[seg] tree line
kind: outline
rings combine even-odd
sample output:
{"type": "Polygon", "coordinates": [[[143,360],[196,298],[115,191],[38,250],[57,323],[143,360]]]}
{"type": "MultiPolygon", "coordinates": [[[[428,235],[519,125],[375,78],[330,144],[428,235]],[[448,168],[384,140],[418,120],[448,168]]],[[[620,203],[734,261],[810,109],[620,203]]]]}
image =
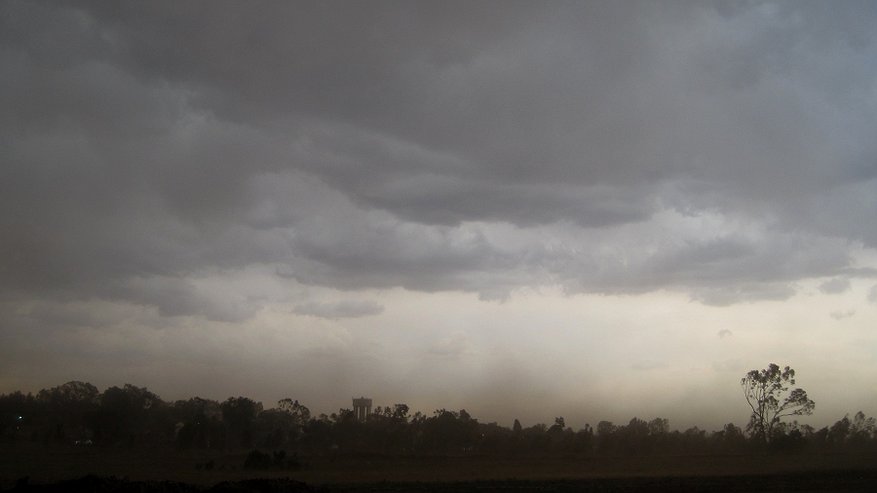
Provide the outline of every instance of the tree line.
{"type": "MultiPolygon", "coordinates": [[[[17,392],[0,395],[0,441],[11,443],[31,442],[52,445],[115,447],[172,447],[181,449],[244,450],[256,448],[312,455],[354,453],[429,455],[556,455],[561,456],[695,454],[734,454],[758,451],[877,452],[877,429],[875,419],[860,412],[820,429],[795,422],[770,421],[750,423],[745,430],[731,423],[712,433],[695,427],[684,430],[671,430],[667,418],[633,419],[623,425],[605,421],[578,429],[568,426],[561,416],[552,423],[523,427],[516,419],[512,427],[480,422],[464,410],[437,409],[430,415],[413,412],[404,404],[376,408],[366,421],[358,421],[351,409],[313,416],[306,406],[294,399],[283,399],[270,409],[247,397],[230,397],[223,402],[197,397],[167,403],[149,389],[128,384],[100,391],[92,384],[74,381],[33,394],[17,392]]],[[[771,400],[760,408],[755,404],[754,410],[771,410],[771,400]]]]}

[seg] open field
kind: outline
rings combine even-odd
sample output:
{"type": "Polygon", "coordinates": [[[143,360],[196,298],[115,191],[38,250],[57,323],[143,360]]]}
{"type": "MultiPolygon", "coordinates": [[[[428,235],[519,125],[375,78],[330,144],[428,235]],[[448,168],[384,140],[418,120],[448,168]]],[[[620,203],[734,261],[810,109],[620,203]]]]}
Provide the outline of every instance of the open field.
{"type": "Polygon", "coordinates": [[[301,470],[251,471],[242,469],[245,453],[219,453],[62,447],[52,448],[21,446],[1,448],[0,487],[10,490],[18,478],[29,477],[32,484],[44,484],[92,475],[122,478],[132,481],[174,481],[205,488],[227,481],[240,481],[250,478],[289,478],[333,491],[352,492],[358,491],[389,492],[418,491],[761,491],[869,491],[877,482],[877,457],[856,455],[732,456],[598,457],[537,458],[340,456],[332,457],[303,457],[301,470]],[[203,464],[211,461],[214,469],[204,470],[203,464]]]}
{"type": "Polygon", "coordinates": [[[259,478],[229,482],[223,482],[208,486],[166,481],[137,481],[89,476],[78,479],[49,484],[17,484],[12,491],[18,492],[49,493],[73,491],[88,491],[106,493],[247,493],[415,493],[429,492],[438,493],[483,493],[512,491],[522,493],[622,492],[630,493],[679,492],[766,492],[789,491],[809,493],[828,492],[871,492],[877,479],[877,471],[846,471],[841,472],[812,472],[793,474],[717,476],[604,478],[549,480],[494,480],[447,482],[409,482],[343,483],[328,485],[311,485],[286,478],[259,478]]]}

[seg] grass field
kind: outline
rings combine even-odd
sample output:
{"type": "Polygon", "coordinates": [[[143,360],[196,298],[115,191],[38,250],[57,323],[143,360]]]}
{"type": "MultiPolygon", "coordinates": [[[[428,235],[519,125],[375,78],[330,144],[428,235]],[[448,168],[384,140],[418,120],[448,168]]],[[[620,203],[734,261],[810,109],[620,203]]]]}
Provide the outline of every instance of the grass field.
{"type": "Polygon", "coordinates": [[[365,456],[303,457],[301,470],[251,471],[242,469],[245,453],[225,453],[61,447],[9,446],[0,449],[0,487],[10,490],[18,478],[29,476],[31,483],[43,484],[89,475],[123,478],[133,481],[168,480],[204,486],[256,477],[267,478],[288,478],[314,485],[324,485],[331,491],[505,491],[686,491],[865,491],[877,488],[877,457],[857,455],[712,456],[521,458],[471,457],[405,457],[365,456]],[[203,463],[213,461],[213,470],[204,470],[203,463]],[[774,485],[763,490],[762,485],[774,485]]]}

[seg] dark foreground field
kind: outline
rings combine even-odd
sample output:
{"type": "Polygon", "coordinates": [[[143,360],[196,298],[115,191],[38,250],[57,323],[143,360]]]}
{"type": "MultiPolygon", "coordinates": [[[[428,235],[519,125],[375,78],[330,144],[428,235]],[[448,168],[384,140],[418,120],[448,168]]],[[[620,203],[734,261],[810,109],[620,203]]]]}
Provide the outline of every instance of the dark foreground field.
{"type": "Polygon", "coordinates": [[[334,492],[358,492],[362,491],[377,492],[502,492],[506,491],[523,492],[567,493],[580,492],[749,492],[873,492],[877,487],[877,471],[812,472],[814,473],[742,476],[637,477],[630,477],[554,480],[528,480],[484,481],[449,483],[410,483],[353,485],[329,489],[334,492]]]}
{"type": "Polygon", "coordinates": [[[287,478],[255,478],[246,480],[221,482],[211,486],[198,485],[169,481],[140,481],[92,476],[46,484],[33,484],[21,479],[9,490],[17,492],[50,492],[153,493],[348,493],[360,492],[381,493],[430,492],[483,493],[512,491],[521,493],[612,492],[820,492],[873,492],[877,483],[877,471],[850,470],[848,471],[812,472],[792,474],[715,476],[605,478],[541,480],[501,480],[421,482],[340,483],[328,485],[312,485],[287,478]]]}
{"type": "Polygon", "coordinates": [[[711,456],[521,458],[471,457],[402,457],[366,456],[304,457],[298,469],[258,471],[242,469],[245,453],[236,454],[133,451],[124,449],[15,447],[0,449],[0,491],[182,492],[375,492],[575,492],[713,491],[718,492],[766,491],[829,492],[877,491],[877,457],[858,455],[711,456]]]}

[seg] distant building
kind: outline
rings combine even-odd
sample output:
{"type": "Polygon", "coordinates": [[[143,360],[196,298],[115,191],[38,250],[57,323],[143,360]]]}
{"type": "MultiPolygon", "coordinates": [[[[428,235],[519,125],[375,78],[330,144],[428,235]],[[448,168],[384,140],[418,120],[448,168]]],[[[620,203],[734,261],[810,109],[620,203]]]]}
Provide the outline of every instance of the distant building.
{"type": "Polygon", "coordinates": [[[353,408],[354,414],[357,420],[362,422],[366,421],[368,417],[371,413],[372,405],[372,398],[367,398],[362,397],[358,398],[353,398],[353,408]]]}

